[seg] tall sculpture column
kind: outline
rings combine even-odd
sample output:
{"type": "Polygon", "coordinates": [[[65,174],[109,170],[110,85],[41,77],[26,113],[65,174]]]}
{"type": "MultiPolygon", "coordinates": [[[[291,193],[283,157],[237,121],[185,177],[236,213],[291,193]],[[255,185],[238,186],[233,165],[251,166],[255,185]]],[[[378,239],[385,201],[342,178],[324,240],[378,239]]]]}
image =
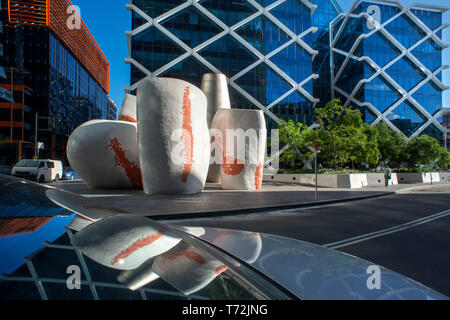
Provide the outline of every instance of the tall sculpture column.
{"type": "MultiPolygon", "coordinates": [[[[203,76],[202,84],[201,89],[205,94],[207,98],[208,105],[207,110],[207,116],[208,128],[210,128],[214,117],[217,111],[223,109],[231,109],[230,99],[227,81],[225,74],[209,73],[203,76]]],[[[207,178],[207,182],[216,183],[220,183],[220,164],[214,164],[216,163],[210,165],[207,178]]],[[[212,155],[213,159],[215,156],[213,153],[212,155]]]]}
{"type": "Polygon", "coordinates": [[[209,135],[206,118],[207,106],[207,98],[200,89],[189,83],[178,79],[160,78],[147,78],[142,81],[137,90],[138,136],[143,183],[145,194],[191,194],[201,192],[204,187],[209,166],[210,150],[209,135]]]}

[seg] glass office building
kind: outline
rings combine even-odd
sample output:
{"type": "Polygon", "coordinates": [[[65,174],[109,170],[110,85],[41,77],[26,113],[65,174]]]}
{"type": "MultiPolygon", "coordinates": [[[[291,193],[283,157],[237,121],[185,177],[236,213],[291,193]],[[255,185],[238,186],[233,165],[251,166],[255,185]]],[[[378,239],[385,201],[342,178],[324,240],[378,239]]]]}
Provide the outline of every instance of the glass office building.
{"type": "Polygon", "coordinates": [[[442,40],[442,14],[448,9],[431,6],[404,7],[399,3],[388,3],[383,1],[371,2],[356,2],[348,14],[335,19],[331,32],[333,69],[332,73],[332,89],[335,96],[340,98],[346,105],[350,104],[361,109],[366,122],[375,124],[384,121],[392,128],[401,132],[409,138],[421,134],[427,134],[441,140],[445,131],[441,120],[443,90],[449,89],[442,82],[442,70],[446,68],[442,63],[442,52],[447,46],[442,40]]]}
{"type": "Polygon", "coordinates": [[[442,92],[446,88],[441,81],[442,59],[441,52],[446,46],[440,41],[444,8],[432,7],[405,8],[393,1],[361,2],[357,0],[347,15],[335,0],[204,0],[192,3],[181,0],[133,0],[128,8],[132,15],[132,31],[128,33],[130,57],[126,59],[131,66],[131,85],[127,90],[134,92],[140,80],[147,76],[160,76],[180,78],[200,86],[202,75],[209,72],[222,72],[229,78],[232,107],[262,109],[265,113],[269,129],[275,127],[281,118],[312,125],[314,108],[326,104],[332,97],[339,97],[344,104],[360,108],[366,122],[376,124],[383,120],[392,128],[404,133],[408,137],[423,133],[442,138],[443,128],[441,124],[442,92]],[[380,22],[383,28],[372,30],[367,20],[374,14],[374,4],[379,10],[380,22]]]}
{"type": "Polygon", "coordinates": [[[265,112],[269,129],[277,126],[281,119],[290,119],[310,125],[313,121],[313,110],[319,100],[314,94],[315,81],[319,79],[319,74],[329,75],[328,50],[323,50],[324,55],[318,51],[323,44],[318,45],[317,38],[323,38],[325,43],[328,22],[335,18],[340,9],[327,0],[306,1],[290,0],[283,1],[207,0],[190,3],[180,0],[134,0],[128,7],[132,14],[132,32],[128,33],[130,57],[126,61],[131,64],[131,85],[128,89],[133,92],[141,79],[147,76],[160,76],[180,78],[200,86],[203,74],[211,72],[224,73],[230,80],[230,91],[232,106],[236,108],[261,109],[265,112]],[[314,23],[320,24],[319,29],[314,23]]]}
{"type": "MultiPolygon", "coordinates": [[[[87,28],[71,6],[68,0],[25,1],[1,0],[2,9],[0,16],[3,28],[0,34],[0,42],[3,49],[3,56],[0,56],[0,65],[8,71],[1,82],[3,86],[13,86],[15,91],[23,85],[28,93],[24,101],[15,99],[13,108],[23,112],[23,116],[13,114],[12,120],[9,112],[0,112],[0,133],[7,146],[0,150],[0,164],[10,165],[20,159],[33,157],[35,153],[35,134],[37,128],[37,142],[44,142],[44,148],[39,154],[41,158],[59,159],[65,161],[67,139],[77,126],[91,119],[107,119],[109,114],[107,96],[109,89],[109,63],[87,28]],[[75,21],[75,25],[69,25],[67,21],[75,21]],[[38,120],[36,125],[36,115],[38,120]]],[[[0,99],[0,111],[11,109],[11,103],[0,99]]]]}

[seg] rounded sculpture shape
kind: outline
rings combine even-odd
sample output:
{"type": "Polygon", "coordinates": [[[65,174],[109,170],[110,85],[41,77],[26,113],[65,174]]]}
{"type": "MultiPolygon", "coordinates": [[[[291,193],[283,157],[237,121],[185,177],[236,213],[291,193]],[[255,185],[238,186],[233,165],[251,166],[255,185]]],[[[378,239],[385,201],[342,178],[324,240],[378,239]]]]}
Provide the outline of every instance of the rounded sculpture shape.
{"type": "Polygon", "coordinates": [[[201,192],[204,187],[209,166],[210,152],[210,138],[206,120],[207,100],[203,92],[198,88],[187,82],[178,79],[160,78],[145,78],[138,88],[137,95],[139,148],[144,190],[148,194],[192,194],[201,192]]]}
{"type": "Polygon", "coordinates": [[[116,189],[141,188],[142,186],[137,139],[137,124],[129,122],[104,120],[92,120],[78,127],[72,134],[69,139],[67,146],[67,156],[71,166],[88,186],[98,189],[116,189]]]}
{"type": "MultiPolygon", "coordinates": [[[[207,113],[208,128],[210,128],[214,117],[217,111],[221,109],[231,109],[231,106],[227,81],[225,74],[211,73],[203,75],[203,78],[201,88],[205,94],[208,102],[207,113]]],[[[216,164],[211,164],[208,171],[207,182],[216,183],[220,183],[220,165],[216,164]]]]}
{"type": "Polygon", "coordinates": [[[220,160],[221,166],[221,177],[222,189],[231,190],[261,190],[267,135],[266,125],[263,112],[254,110],[222,109],[224,110],[218,110],[212,124],[212,135],[214,139],[215,152],[221,155],[215,159],[220,160]]]}
{"type": "Polygon", "coordinates": [[[137,106],[136,102],[137,98],[135,95],[127,94],[126,93],[121,107],[121,109],[119,115],[118,120],[125,121],[133,122],[137,122],[137,106]]]}
{"type": "Polygon", "coordinates": [[[181,249],[180,246],[169,252],[155,258],[152,268],[153,272],[161,277],[165,281],[185,295],[190,295],[204,288],[222,273],[228,270],[228,267],[220,261],[196,248],[187,246],[183,244],[184,246],[183,250],[173,250],[177,249],[181,249]]]}

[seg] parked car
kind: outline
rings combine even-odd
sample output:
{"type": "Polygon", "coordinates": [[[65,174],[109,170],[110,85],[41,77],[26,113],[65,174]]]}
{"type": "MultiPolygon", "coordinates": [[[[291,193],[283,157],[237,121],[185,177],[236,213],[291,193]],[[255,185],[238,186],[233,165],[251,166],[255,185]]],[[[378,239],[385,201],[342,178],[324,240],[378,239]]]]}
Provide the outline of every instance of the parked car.
{"type": "Polygon", "coordinates": [[[57,181],[62,178],[63,174],[63,169],[62,162],[58,160],[45,160],[41,159],[37,160],[29,159],[23,159],[16,164],[13,168],[11,174],[12,176],[37,181],[40,183],[48,181],[57,181]]]}
{"type": "Polygon", "coordinates": [[[105,206],[92,199],[54,188],[48,189],[34,183],[3,176],[0,179],[0,216],[18,220],[5,223],[0,231],[0,250],[2,257],[0,268],[0,300],[63,299],[145,299],[158,300],[165,299],[240,300],[339,299],[421,299],[425,300],[448,299],[446,296],[390,270],[380,267],[382,278],[380,289],[374,290],[367,285],[369,276],[367,272],[373,263],[314,244],[267,234],[200,227],[183,227],[164,224],[138,214],[127,213],[121,209],[105,206]],[[35,218],[25,225],[21,222],[25,216],[35,218]],[[81,268],[83,275],[78,283],[74,280],[77,273],[81,276],[81,268]]]}
{"type": "Polygon", "coordinates": [[[79,177],[77,173],[70,167],[66,167],[63,171],[63,174],[62,179],[65,180],[72,180],[79,179],[79,177]]]}

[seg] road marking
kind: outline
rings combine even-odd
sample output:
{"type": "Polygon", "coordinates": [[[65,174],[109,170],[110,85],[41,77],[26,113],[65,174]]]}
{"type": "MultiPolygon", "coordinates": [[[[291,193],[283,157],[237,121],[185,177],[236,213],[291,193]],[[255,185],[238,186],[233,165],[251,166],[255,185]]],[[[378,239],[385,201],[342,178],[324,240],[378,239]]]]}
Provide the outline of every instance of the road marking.
{"type": "Polygon", "coordinates": [[[333,249],[336,249],[348,246],[365,241],[398,232],[406,230],[432,221],[438,219],[445,217],[450,215],[450,209],[445,211],[431,215],[426,217],[411,221],[407,223],[393,227],[366,234],[343,240],[323,245],[325,247],[333,249]]]}

